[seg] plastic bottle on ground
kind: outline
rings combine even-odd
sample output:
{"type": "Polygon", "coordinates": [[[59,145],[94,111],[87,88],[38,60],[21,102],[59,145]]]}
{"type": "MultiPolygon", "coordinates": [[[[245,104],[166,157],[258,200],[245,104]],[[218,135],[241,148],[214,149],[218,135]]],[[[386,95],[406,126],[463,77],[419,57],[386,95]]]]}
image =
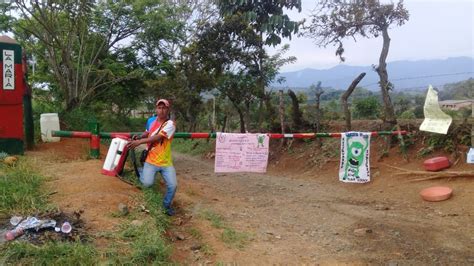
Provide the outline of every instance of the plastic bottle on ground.
{"type": "Polygon", "coordinates": [[[16,228],[12,230],[7,232],[5,235],[5,239],[9,241],[13,240],[18,237],[24,234],[24,232],[23,228],[16,228]]]}

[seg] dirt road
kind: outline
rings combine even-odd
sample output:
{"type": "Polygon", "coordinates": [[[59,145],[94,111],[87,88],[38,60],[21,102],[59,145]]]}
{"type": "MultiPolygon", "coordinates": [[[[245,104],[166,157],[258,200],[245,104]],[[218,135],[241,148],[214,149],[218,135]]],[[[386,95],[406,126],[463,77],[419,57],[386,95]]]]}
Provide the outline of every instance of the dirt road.
{"type": "MultiPolygon", "coordinates": [[[[420,159],[406,163],[394,154],[382,162],[372,161],[372,182],[364,185],[340,183],[337,178],[337,160],[329,160],[320,167],[309,166],[306,157],[288,155],[271,159],[268,174],[213,174],[213,160],[175,154],[175,164],[178,175],[179,185],[176,201],[178,215],[172,219],[173,226],[167,234],[174,247],[172,259],[180,263],[233,262],[241,264],[332,264],[336,263],[363,264],[371,263],[406,264],[450,264],[461,265],[474,263],[474,184],[471,178],[418,182],[408,182],[406,177],[392,176],[394,170],[385,165],[392,165],[409,169],[420,169],[420,159]],[[421,189],[434,185],[447,185],[454,189],[454,195],[450,200],[434,203],[422,201],[418,194],[421,189]],[[233,237],[245,236],[238,247],[222,238],[227,231],[233,237]],[[213,225],[212,217],[220,217],[221,226],[213,225]]],[[[50,184],[57,193],[52,198],[59,207],[70,211],[84,209],[83,217],[91,232],[110,230],[121,221],[109,214],[117,211],[117,203],[122,202],[134,206],[133,200],[139,191],[115,178],[101,175],[102,161],[82,159],[83,149],[77,146],[87,147],[88,143],[77,140],[63,140],[57,144],[42,144],[37,151],[27,153],[38,161],[37,165],[43,174],[54,177],[50,184]]],[[[460,163],[450,170],[474,170],[472,165],[460,163]]]]}
{"type": "MultiPolygon", "coordinates": [[[[337,263],[365,264],[370,263],[433,264],[474,264],[474,244],[473,205],[474,183],[470,180],[443,181],[419,183],[408,183],[400,177],[396,179],[387,175],[388,170],[375,167],[374,182],[365,185],[343,184],[337,181],[337,174],[331,169],[337,169],[335,162],[322,169],[296,174],[291,174],[291,168],[284,172],[273,166],[268,174],[214,174],[212,162],[179,154],[175,161],[180,180],[180,187],[177,199],[187,213],[197,213],[210,209],[223,216],[233,229],[251,234],[251,239],[242,250],[229,248],[218,239],[222,231],[196,218],[189,227],[198,227],[203,233],[204,240],[215,251],[211,261],[236,262],[241,264],[306,263],[330,264],[337,263]],[[418,195],[420,189],[433,184],[446,184],[453,188],[457,195],[447,201],[435,203],[423,202],[418,195]]],[[[186,261],[191,262],[189,256],[186,261]]]]}

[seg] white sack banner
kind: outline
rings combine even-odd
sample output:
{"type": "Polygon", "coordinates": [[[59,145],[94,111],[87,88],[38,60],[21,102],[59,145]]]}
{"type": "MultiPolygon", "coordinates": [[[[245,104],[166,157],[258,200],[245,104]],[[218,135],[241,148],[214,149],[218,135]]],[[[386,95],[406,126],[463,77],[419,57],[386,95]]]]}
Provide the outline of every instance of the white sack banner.
{"type": "Polygon", "coordinates": [[[370,140],[371,134],[368,132],[346,132],[341,134],[341,152],[339,174],[340,181],[348,183],[363,183],[370,182],[370,140]]]}

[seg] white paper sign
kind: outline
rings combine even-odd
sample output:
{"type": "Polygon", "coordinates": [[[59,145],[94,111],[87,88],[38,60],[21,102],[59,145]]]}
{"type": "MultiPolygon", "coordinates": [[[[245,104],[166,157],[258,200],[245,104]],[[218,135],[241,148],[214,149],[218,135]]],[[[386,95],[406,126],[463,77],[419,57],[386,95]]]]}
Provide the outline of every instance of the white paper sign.
{"type": "Polygon", "coordinates": [[[425,118],[420,127],[420,131],[425,131],[442,134],[446,134],[452,121],[452,119],[449,115],[444,113],[441,109],[438,102],[438,95],[437,93],[430,84],[427,94],[424,107],[424,114],[425,118]]]}
{"type": "Polygon", "coordinates": [[[262,173],[266,172],[269,152],[269,136],[266,134],[245,134],[223,133],[217,132],[216,145],[215,170],[216,173],[229,172],[257,172],[262,173]]]}
{"type": "Polygon", "coordinates": [[[3,89],[6,90],[14,90],[15,88],[15,72],[14,65],[15,67],[14,60],[14,51],[12,50],[4,50],[2,51],[3,59],[3,89]]]}

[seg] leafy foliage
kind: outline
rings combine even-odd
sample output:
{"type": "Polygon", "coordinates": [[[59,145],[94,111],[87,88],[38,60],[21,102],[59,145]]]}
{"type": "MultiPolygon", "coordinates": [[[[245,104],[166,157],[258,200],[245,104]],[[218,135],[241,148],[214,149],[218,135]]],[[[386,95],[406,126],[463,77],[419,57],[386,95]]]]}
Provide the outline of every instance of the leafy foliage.
{"type": "Polygon", "coordinates": [[[439,95],[440,100],[455,100],[474,99],[474,79],[470,77],[470,79],[456,83],[448,84],[444,86],[439,95]]]}
{"type": "Polygon", "coordinates": [[[384,4],[377,0],[352,0],[348,1],[332,0],[323,0],[319,4],[312,15],[311,25],[306,28],[306,35],[314,38],[319,45],[325,47],[330,44],[337,45],[336,55],[340,57],[341,61],[344,61],[344,53],[343,40],[349,37],[356,38],[358,35],[367,38],[372,37],[376,38],[381,35],[383,39],[383,45],[380,55],[378,65],[373,67],[378,74],[380,79],[380,84],[384,106],[384,111],[383,120],[391,124],[396,123],[395,111],[388,92],[392,89],[392,85],[389,81],[386,66],[386,61],[388,54],[391,41],[388,32],[389,27],[393,24],[400,26],[404,24],[409,18],[409,14],[403,5],[403,0],[400,0],[396,5],[392,3],[384,4]]]}
{"type": "Polygon", "coordinates": [[[262,1],[244,0],[220,0],[218,3],[222,17],[243,14],[243,18],[250,26],[254,32],[261,36],[263,32],[267,34],[264,41],[265,44],[274,46],[281,43],[281,36],[284,38],[291,38],[292,34],[296,34],[302,22],[292,21],[284,12],[285,9],[290,10],[295,8],[301,13],[301,0],[295,0],[273,1],[266,0],[262,1]]]}
{"type": "MultiPolygon", "coordinates": [[[[139,97],[130,97],[130,95],[139,96],[144,92],[139,80],[143,75],[145,70],[137,56],[143,47],[137,45],[133,40],[137,40],[144,32],[146,36],[152,35],[145,31],[153,27],[154,33],[161,31],[161,35],[155,34],[153,36],[158,43],[169,36],[174,29],[178,27],[167,17],[170,13],[166,5],[160,2],[144,0],[138,1],[98,1],[59,1],[37,2],[15,1],[12,7],[19,16],[10,18],[9,27],[30,55],[30,60],[35,59],[36,70],[32,77],[32,81],[42,85],[45,89],[51,93],[56,101],[62,102],[65,109],[70,110],[78,106],[86,106],[92,102],[104,99],[116,101],[107,105],[109,111],[114,108],[126,113],[138,104],[139,97]],[[161,25],[159,29],[151,25],[161,25]]],[[[4,24],[2,28],[8,28],[4,24]]]]}
{"type": "Polygon", "coordinates": [[[377,98],[373,97],[368,97],[363,99],[359,99],[355,101],[354,102],[354,109],[355,117],[360,118],[371,119],[375,119],[377,118],[379,114],[380,104],[377,98]]]}
{"type": "Polygon", "coordinates": [[[240,131],[244,132],[249,129],[250,113],[253,103],[259,98],[266,97],[259,86],[268,84],[275,79],[281,66],[294,61],[294,57],[282,57],[289,47],[285,46],[273,56],[268,56],[262,48],[259,35],[243,20],[241,14],[235,14],[225,17],[222,21],[218,21],[213,24],[205,24],[195,43],[186,50],[190,57],[196,60],[195,68],[200,69],[200,73],[207,73],[208,85],[213,85],[219,93],[229,99],[239,116],[240,124],[240,131]]]}
{"type": "Polygon", "coordinates": [[[344,53],[343,40],[348,37],[355,37],[359,35],[366,38],[375,37],[379,37],[383,31],[387,30],[390,25],[394,24],[400,26],[404,24],[408,19],[409,15],[407,10],[403,7],[403,0],[398,2],[398,4],[383,4],[378,0],[352,0],[348,1],[332,0],[324,0],[319,3],[311,17],[311,24],[306,29],[306,34],[316,40],[319,45],[324,46],[331,44],[339,45],[335,53],[344,61],[343,54],[344,53]]]}
{"type": "Polygon", "coordinates": [[[404,112],[400,114],[399,118],[404,119],[415,119],[416,117],[414,111],[410,110],[408,110],[404,111],[404,112]]]}

